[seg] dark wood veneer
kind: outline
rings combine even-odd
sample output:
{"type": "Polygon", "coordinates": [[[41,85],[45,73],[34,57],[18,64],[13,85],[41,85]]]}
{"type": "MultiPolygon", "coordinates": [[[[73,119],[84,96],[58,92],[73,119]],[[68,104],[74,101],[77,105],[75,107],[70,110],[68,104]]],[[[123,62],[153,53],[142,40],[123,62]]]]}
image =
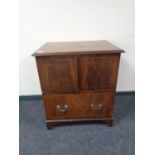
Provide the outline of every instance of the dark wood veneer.
{"type": "Polygon", "coordinates": [[[84,56],[80,57],[79,62],[80,70],[79,68],[80,88],[83,90],[115,90],[116,84],[117,72],[117,68],[119,64],[119,60],[120,54],[107,54],[103,55],[98,55],[84,56]]]}
{"type": "Polygon", "coordinates": [[[77,91],[78,87],[77,70],[77,57],[75,56],[64,56],[59,57],[55,56],[55,57],[50,56],[48,57],[38,57],[36,58],[38,67],[39,73],[40,78],[43,92],[73,92],[77,91]]]}
{"type": "Polygon", "coordinates": [[[45,108],[46,112],[46,117],[48,120],[57,119],[64,119],[71,118],[69,119],[78,118],[93,118],[108,117],[112,117],[112,110],[114,99],[114,93],[79,93],[75,94],[60,94],[44,95],[45,108]],[[57,107],[59,104],[60,108],[58,109],[57,107]],[[66,109],[65,106],[65,105],[67,105],[66,109]]]}
{"type": "Polygon", "coordinates": [[[43,95],[46,118],[47,127],[48,129],[53,127],[52,123],[57,122],[67,121],[100,120],[104,120],[110,126],[112,126],[112,117],[114,101],[117,78],[120,56],[123,50],[117,47],[106,41],[94,41],[88,42],[48,43],[42,47],[35,53],[32,55],[36,56],[36,61],[43,95]]]}

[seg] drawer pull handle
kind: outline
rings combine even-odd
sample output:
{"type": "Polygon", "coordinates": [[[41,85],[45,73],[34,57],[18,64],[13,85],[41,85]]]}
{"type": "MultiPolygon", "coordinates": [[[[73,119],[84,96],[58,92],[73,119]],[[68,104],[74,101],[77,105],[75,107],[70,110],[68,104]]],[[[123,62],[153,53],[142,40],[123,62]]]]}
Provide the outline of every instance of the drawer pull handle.
{"type": "Polygon", "coordinates": [[[68,109],[68,105],[64,105],[64,106],[57,105],[56,107],[57,111],[62,112],[66,112],[68,109]]]}
{"type": "Polygon", "coordinates": [[[95,110],[101,110],[103,105],[101,104],[96,104],[98,105],[92,104],[90,104],[91,108],[95,110]]]}

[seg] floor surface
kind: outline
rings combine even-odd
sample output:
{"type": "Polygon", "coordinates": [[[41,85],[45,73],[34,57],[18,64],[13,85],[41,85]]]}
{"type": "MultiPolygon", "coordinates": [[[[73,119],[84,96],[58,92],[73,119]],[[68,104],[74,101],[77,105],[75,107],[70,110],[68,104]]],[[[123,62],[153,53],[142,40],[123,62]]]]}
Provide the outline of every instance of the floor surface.
{"type": "Polygon", "coordinates": [[[135,134],[134,136],[135,128],[135,121],[134,117],[135,111],[134,113],[135,102],[134,95],[118,95],[116,98],[114,114],[114,127],[109,127],[103,123],[96,123],[98,122],[90,123],[85,122],[83,123],[75,123],[61,125],[57,126],[51,130],[47,130],[44,122],[45,118],[42,101],[41,100],[29,101],[20,101],[20,135],[20,155],[134,155],[135,147],[135,134]]]}

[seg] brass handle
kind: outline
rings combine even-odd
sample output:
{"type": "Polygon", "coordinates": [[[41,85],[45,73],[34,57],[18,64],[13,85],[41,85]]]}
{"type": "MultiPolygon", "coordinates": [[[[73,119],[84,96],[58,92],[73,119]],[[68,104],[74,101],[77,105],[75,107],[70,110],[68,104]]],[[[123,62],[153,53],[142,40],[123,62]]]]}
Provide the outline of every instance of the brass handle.
{"type": "Polygon", "coordinates": [[[68,109],[68,105],[64,105],[64,106],[57,105],[56,107],[57,111],[62,112],[66,112],[68,109]]]}
{"type": "Polygon", "coordinates": [[[90,104],[91,108],[95,110],[101,110],[103,106],[102,104],[90,104]]]}

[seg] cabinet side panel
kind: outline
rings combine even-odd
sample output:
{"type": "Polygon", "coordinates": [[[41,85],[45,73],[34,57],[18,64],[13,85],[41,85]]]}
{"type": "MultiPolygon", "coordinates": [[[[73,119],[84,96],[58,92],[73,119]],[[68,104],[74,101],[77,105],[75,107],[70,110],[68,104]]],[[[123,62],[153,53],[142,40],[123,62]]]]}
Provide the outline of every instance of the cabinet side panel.
{"type": "Polygon", "coordinates": [[[43,65],[44,67],[44,62],[42,57],[35,57],[37,66],[38,73],[40,82],[40,84],[43,95],[46,90],[45,80],[42,75],[44,74],[43,65]]]}

